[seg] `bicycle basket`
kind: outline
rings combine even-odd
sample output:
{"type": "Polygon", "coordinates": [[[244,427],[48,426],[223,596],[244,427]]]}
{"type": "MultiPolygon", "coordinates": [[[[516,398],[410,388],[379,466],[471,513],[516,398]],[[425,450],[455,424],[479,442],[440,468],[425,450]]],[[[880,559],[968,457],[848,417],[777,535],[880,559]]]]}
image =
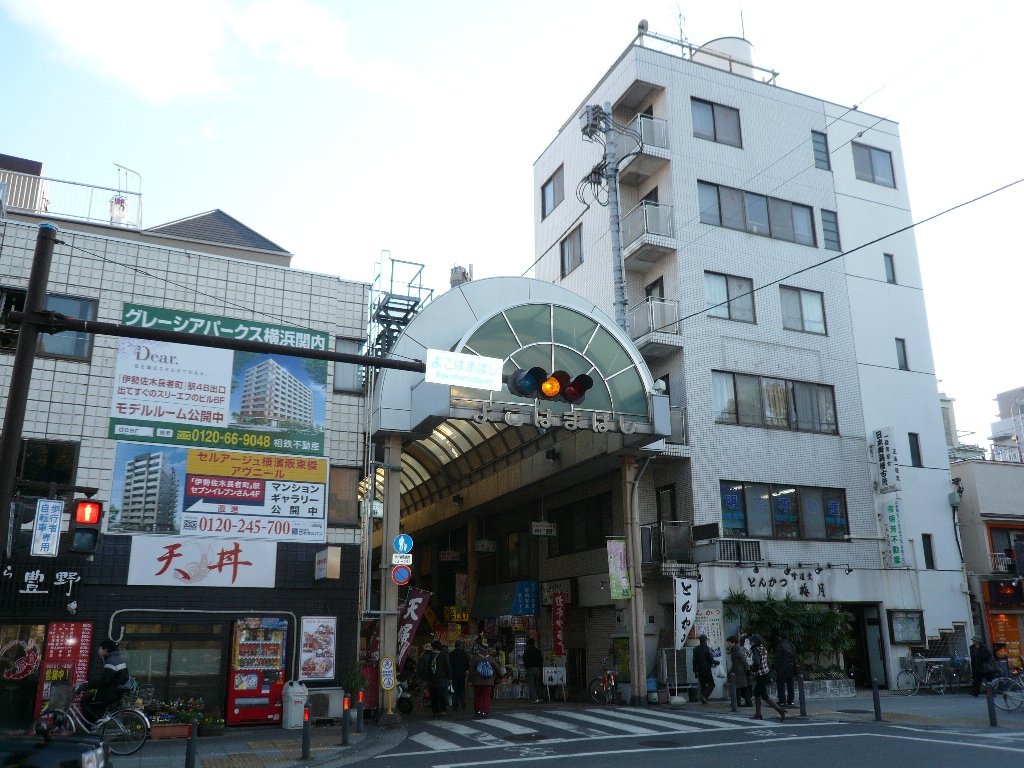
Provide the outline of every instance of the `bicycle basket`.
{"type": "Polygon", "coordinates": [[[67,708],[73,696],[73,688],[69,685],[65,683],[51,683],[46,710],[63,710],[67,708]]]}

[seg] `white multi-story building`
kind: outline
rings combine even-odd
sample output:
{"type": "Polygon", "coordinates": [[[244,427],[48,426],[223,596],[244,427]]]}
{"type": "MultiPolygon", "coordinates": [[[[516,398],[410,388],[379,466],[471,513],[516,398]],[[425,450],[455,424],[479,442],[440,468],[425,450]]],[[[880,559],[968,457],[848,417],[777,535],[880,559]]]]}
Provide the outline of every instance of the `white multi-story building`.
{"type": "Polygon", "coordinates": [[[1021,446],[1024,441],[1024,415],[1021,410],[1024,406],[1024,386],[1000,393],[996,397],[999,419],[991,424],[992,457],[997,461],[1023,462],[1024,458],[1021,446]]]}
{"type": "Polygon", "coordinates": [[[916,246],[912,230],[881,239],[913,222],[898,128],[895,122],[780,87],[776,73],[752,65],[750,43],[730,37],[697,49],[658,36],[640,35],[572,113],[535,163],[536,277],[565,286],[613,314],[615,288],[608,209],[573,193],[602,157],[602,144],[582,140],[579,115],[584,105],[609,105],[618,130],[619,186],[629,334],[668,393],[677,422],[685,418],[686,446],[672,445],[655,460],[640,486],[643,520],[668,543],[668,531],[690,526],[690,546],[651,547],[650,583],[662,582],[661,603],[671,602],[666,578],[686,563],[699,565],[701,606],[716,612],[729,592],[745,592],[756,600],[788,592],[798,599],[842,607],[854,614],[856,643],[845,662],[861,679],[893,680],[911,647],[952,647],[961,651],[971,620],[949,500],[951,485],[916,246]],[[887,440],[899,463],[898,490],[881,494],[875,431],[887,440]]]}
{"type": "Polygon", "coordinates": [[[126,465],[123,482],[122,505],[115,530],[130,531],[170,532],[175,530],[174,519],[178,498],[178,475],[167,454],[160,452],[149,453],[144,451],[134,456],[126,465]]]}
{"type": "Polygon", "coordinates": [[[276,426],[281,422],[308,425],[314,424],[313,395],[311,390],[283,367],[271,358],[247,369],[244,377],[240,415],[242,423],[256,423],[276,426]]]}

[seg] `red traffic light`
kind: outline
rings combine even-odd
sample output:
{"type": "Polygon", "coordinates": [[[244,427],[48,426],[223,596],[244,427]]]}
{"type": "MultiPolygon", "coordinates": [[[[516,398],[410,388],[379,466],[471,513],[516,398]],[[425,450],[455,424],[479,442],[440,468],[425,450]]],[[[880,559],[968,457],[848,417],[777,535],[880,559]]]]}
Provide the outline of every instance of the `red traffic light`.
{"type": "Polygon", "coordinates": [[[539,367],[535,367],[528,370],[518,369],[508,376],[507,383],[510,394],[521,397],[554,400],[578,405],[584,401],[586,392],[593,386],[593,380],[589,375],[581,374],[573,378],[566,371],[558,370],[549,375],[545,370],[539,367]]]}
{"type": "Polygon", "coordinates": [[[102,506],[99,502],[88,500],[80,500],[76,502],[75,515],[75,524],[93,525],[99,523],[102,515],[102,506]]]}
{"type": "Polygon", "coordinates": [[[584,401],[586,393],[594,384],[593,380],[589,375],[581,374],[576,377],[563,389],[562,393],[563,399],[571,404],[578,404],[584,401]]]}
{"type": "Polygon", "coordinates": [[[96,551],[100,540],[103,511],[103,502],[87,499],[79,499],[75,502],[75,511],[69,532],[69,548],[71,552],[91,554],[96,551]]]}

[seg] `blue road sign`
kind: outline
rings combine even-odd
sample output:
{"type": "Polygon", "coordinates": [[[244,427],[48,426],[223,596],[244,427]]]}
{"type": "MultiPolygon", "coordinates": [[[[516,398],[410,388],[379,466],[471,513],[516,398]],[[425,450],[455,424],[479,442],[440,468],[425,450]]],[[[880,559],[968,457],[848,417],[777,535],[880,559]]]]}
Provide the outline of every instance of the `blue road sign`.
{"type": "Polygon", "coordinates": [[[401,554],[409,553],[413,548],[413,539],[408,534],[401,534],[395,537],[393,544],[394,551],[401,554]]]}
{"type": "Polygon", "coordinates": [[[411,578],[411,568],[408,566],[400,565],[394,567],[392,571],[392,578],[395,583],[400,586],[408,584],[411,578]]]}

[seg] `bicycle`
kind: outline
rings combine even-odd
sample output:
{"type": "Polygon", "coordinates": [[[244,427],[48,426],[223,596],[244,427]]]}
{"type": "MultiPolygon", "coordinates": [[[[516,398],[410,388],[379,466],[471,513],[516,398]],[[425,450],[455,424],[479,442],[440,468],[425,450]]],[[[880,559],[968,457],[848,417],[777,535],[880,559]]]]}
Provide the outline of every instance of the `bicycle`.
{"type": "Polygon", "coordinates": [[[928,687],[936,693],[941,694],[945,692],[948,682],[945,666],[946,662],[941,661],[926,663],[922,654],[918,653],[913,656],[909,667],[903,670],[897,675],[896,682],[897,690],[904,695],[916,695],[923,684],[928,687]],[[923,676],[918,672],[918,665],[927,665],[923,676]]]}
{"type": "Polygon", "coordinates": [[[1024,680],[1021,676],[1022,669],[1015,668],[1008,674],[999,676],[988,682],[992,690],[995,706],[1007,712],[1019,709],[1024,705],[1024,680]]]}
{"type": "Polygon", "coordinates": [[[606,656],[602,661],[602,666],[604,670],[602,676],[598,677],[591,681],[589,688],[590,694],[595,703],[607,705],[613,703],[616,690],[616,678],[617,672],[615,668],[611,668],[610,659],[613,664],[612,657],[606,656]]]}
{"type": "Polygon", "coordinates": [[[113,706],[93,724],[89,724],[81,707],[80,698],[71,692],[67,686],[53,685],[51,689],[50,698],[46,707],[34,724],[36,733],[44,734],[71,734],[77,732],[87,732],[99,735],[106,741],[111,752],[120,755],[131,755],[143,747],[150,732],[150,721],[143,712],[126,704],[125,700],[132,701],[135,691],[127,691],[122,701],[113,706]]]}

